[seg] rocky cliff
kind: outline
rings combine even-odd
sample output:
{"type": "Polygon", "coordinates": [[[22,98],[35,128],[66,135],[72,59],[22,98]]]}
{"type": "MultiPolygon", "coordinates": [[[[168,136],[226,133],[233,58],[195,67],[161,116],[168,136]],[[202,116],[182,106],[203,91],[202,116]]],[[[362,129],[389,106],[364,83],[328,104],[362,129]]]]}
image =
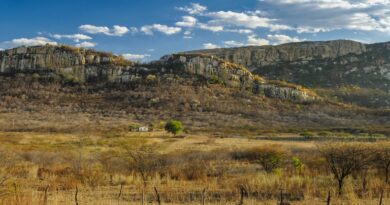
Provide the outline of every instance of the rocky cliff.
{"type": "Polygon", "coordinates": [[[110,81],[116,81],[124,70],[130,69],[134,64],[110,53],[98,52],[91,50],[82,49],[66,46],[53,46],[47,45],[45,46],[22,47],[6,50],[0,52],[0,74],[11,74],[23,72],[24,73],[52,73],[79,82],[83,82],[99,80],[110,81]]]}
{"type": "Polygon", "coordinates": [[[35,73],[41,75],[54,75],[73,82],[82,83],[104,82],[109,83],[121,83],[138,82],[143,80],[156,81],[161,81],[161,79],[168,79],[172,75],[178,76],[190,80],[202,80],[208,83],[215,84],[220,84],[230,88],[249,90],[256,94],[279,99],[302,102],[315,100],[317,98],[315,94],[299,86],[293,86],[282,83],[269,82],[256,75],[253,75],[249,70],[242,66],[208,55],[187,55],[181,54],[165,56],[158,61],[147,64],[137,64],[127,61],[120,57],[107,53],[75,48],[66,46],[48,46],[28,47],[21,47],[0,52],[0,74],[7,75],[18,73],[35,73]]]}
{"type": "Polygon", "coordinates": [[[218,84],[222,84],[228,87],[240,89],[250,90],[255,94],[264,95],[268,97],[299,102],[305,102],[319,99],[317,95],[313,92],[300,86],[279,81],[268,81],[257,75],[252,74],[248,69],[243,66],[226,61],[219,58],[207,55],[176,54],[172,55],[164,56],[161,60],[153,63],[153,66],[156,66],[164,71],[181,75],[185,74],[189,74],[201,77],[208,81],[209,83],[218,84]]]}
{"type": "Polygon", "coordinates": [[[238,48],[230,48],[194,51],[188,53],[195,53],[212,55],[237,64],[247,67],[255,74],[259,74],[267,79],[276,80],[281,80],[314,88],[331,90],[346,87],[353,87],[350,90],[364,89],[367,93],[377,93],[374,95],[367,95],[361,96],[362,92],[358,93],[350,93],[338,94],[339,97],[346,99],[351,102],[356,102],[357,98],[362,105],[390,107],[390,43],[364,44],[358,42],[343,40],[319,42],[307,42],[293,43],[275,46],[246,47],[238,48]]]}
{"type": "Polygon", "coordinates": [[[350,54],[361,54],[367,51],[366,45],[358,42],[343,40],[336,40],[338,41],[316,42],[305,42],[285,44],[276,46],[256,46],[233,48],[225,48],[205,50],[193,51],[187,53],[198,53],[216,56],[229,61],[246,66],[251,70],[255,70],[262,66],[275,65],[285,62],[296,62],[294,61],[306,62],[314,60],[333,59],[350,54]]]}

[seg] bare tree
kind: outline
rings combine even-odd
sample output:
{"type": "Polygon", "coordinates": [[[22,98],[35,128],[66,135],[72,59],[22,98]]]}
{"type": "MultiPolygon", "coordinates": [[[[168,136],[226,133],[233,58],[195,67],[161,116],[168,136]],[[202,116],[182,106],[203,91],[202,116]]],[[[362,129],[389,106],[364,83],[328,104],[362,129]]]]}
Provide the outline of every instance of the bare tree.
{"type": "Polygon", "coordinates": [[[372,159],[373,153],[369,146],[358,143],[348,143],[350,144],[342,143],[333,143],[318,147],[320,152],[325,159],[330,170],[334,176],[338,183],[338,192],[341,196],[345,179],[353,173],[357,173],[368,167],[372,159]]]}
{"type": "Polygon", "coordinates": [[[146,145],[144,144],[138,147],[128,149],[128,154],[131,160],[131,165],[130,163],[131,168],[135,168],[136,170],[140,175],[144,184],[146,185],[148,176],[159,167],[159,163],[157,159],[158,155],[156,151],[157,147],[154,145],[146,145]]]}
{"type": "Polygon", "coordinates": [[[143,204],[145,195],[144,193],[147,186],[148,177],[149,177],[154,173],[157,171],[160,166],[160,160],[158,160],[157,148],[159,148],[155,145],[140,144],[139,146],[127,147],[127,152],[130,159],[129,169],[135,169],[140,175],[143,182],[142,197],[142,202],[143,204]]]}
{"type": "Polygon", "coordinates": [[[390,147],[388,146],[382,146],[378,148],[375,154],[375,164],[377,167],[379,172],[382,172],[383,176],[384,174],[384,179],[385,183],[389,183],[390,167],[390,147]]]}

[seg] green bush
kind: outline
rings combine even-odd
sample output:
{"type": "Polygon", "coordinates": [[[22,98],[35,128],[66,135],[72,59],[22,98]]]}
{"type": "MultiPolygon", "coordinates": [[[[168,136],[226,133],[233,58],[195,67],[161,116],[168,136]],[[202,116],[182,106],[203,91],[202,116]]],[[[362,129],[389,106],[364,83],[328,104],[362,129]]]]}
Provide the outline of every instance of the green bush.
{"type": "Polygon", "coordinates": [[[170,120],[170,121],[166,123],[165,128],[166,131],[175,135],[176,135],[182,132],[183,128],[183,126],[181,122],[176,120],[170,120]]]}
{"type": "Polygon", "coordinates": [[[303,164],[299,158],[297,157],[292,157],[291,162],[293,166],[296,170],[301,170],[303,168],[303,164]]]}

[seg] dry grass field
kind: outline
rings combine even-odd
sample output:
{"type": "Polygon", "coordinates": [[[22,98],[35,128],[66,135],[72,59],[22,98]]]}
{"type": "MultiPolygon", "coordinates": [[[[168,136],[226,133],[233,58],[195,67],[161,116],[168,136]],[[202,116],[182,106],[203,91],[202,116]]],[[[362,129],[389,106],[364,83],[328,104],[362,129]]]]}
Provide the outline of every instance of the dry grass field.
{"type": "Polygon", "coordinates": [[[328,145],[337,145],[349,147],[367,147],[373,150],[390,147],[390,141],[382,137],[359,140],[349,137],[346,143],[338,138],[326,140],[305,137],[295,134],[285,133],[247,137],[199,134],[189,134],[174,136],[159,130],[152,132],[135,132],[113,131],[80,133],[36,132],[0,132],[0,204],[14,205],[69,204],[94,204],[98,205],[151,204],[164,204],[209,204],[213,205],[232,204],[280,204],[281,194],[285,204],[326,204],[329,192],[331,197],[331,204],[378,204],[382,194],[382,204],[390,204],[390,191],[379,163],[374,158],[363,162],[364,158],[359,158],[365,166],[352,171],[343,182],[342,194],[339,196],[338,183],[328,165],[326,157],[320,150],[328,145]],[[253,153],[264,153],[267,155],[257,155],[253,153]]]}

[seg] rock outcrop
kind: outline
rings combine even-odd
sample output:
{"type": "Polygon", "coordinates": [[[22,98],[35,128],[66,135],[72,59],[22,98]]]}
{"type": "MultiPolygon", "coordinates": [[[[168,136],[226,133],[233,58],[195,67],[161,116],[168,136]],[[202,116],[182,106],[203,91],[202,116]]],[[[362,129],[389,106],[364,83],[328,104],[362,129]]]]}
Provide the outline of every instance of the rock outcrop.
{"type": "Polygon", "coordinates": [[[217,56],[228,61],[246,66],[251,70],[256,69],[261,66],[272,65],[277,65],[284,62],[305,61],[328,59],[333,59],[350,54],[361,54],[367,52],[366,45],[358,42],[343,40],[336,40],[338,41],[316,42],[305,42],[285,44],[276,46],[255,46],[235,48],[228,48],[193,51],[187,53],[198,53],[217,56]]]}
{"type": "Polygon", "coordinates": [[[251,87],[255,77],[251,72],[244,67],[221,59],[210,56],[204,55],[179,55],[175,54],[162,57],[160,61],[154,62],[154,64],[163,69],[169,72],[177,74],[188,74],[200,76],[211,81],[215,81],[215,83],[223,83],[229,87],[242,88],[246,88],[251,87]]]}
{"type": "Polygon", "coordinates": [[[217,49],[195,51],[189,52],[216,56],[223,59],[246,67],[250,70],[267,78],[272,79],[283,80],[311,87],[329,87],[347,85],[353,85],[390,90],[390,43],[364,44],[357,42],[345,40],[336,40],[338,41],[316,42],[306,42],[285,44],[277,46],[268,46],[233,48],[217,49]]]}
{"type": "Polygon", "coordinates": [[[102,80],[112,82],[117,80],[124,70],[130,69],[134,64],[110,53],[98,52],[91,50],[82,49],[66,46],[55,46],[47,45],[46,46],[20,47],[0,52],[0,74],[11,74],[20,72],[29,73],[48,73],[52,72],[61,76],[77,82],[82,82],[102,80]]]}
{"type": "Polygon", "coordinates": [[[183,74],[189,74],[199,76],[206,79],[211,83],[218,83],[230,87],[241,89],[250,89],[256,94],[264,95],[268,97],[299,102],[303,102],[312,101],[318,99],[316,94],[300,86],[286,83],[279,81],[268,81],[257,75],[252,74],[248,69],[240,65],[229,62],[216,57],[206,55],[176,54],[174,55],[164,56],[161,60],[154,63],[154,65],[170,73],[183,74]]]}
{"type": "Polygon", "coordinates": [[[326,89],[332,96],[350,103],[373,107],[390,107],[390,43],[364,44],[357,42],[346,40],[336,40],[338,41],[292,43],[275,46],[256,46],[236,48],[229,48],[193,51],[187,53],[210,55],[247,67],[253,74],[257,74],[269,80],[278,80],[285,81],[311,88],[318,89],[326,89]],[[365,92],[355,92],[359,89],[365,92]],[[349,92],[344,92],[347,90],[352,90],[349,92]],[[343,88],[341,91],[336,90],[343,88]]]}
{"type": "Polygon", "coordinates": [[[64,79],[79,83],[91,83],[95,82],[106,83],[120,83],[139,82],[139,80],[154,81],[168,78],[173,75],[190,80],[202,80],[212,84],[220,84],[230,88],[250,90],[255,94],[264,95],[269,97],[301,102],[311,101],[316,99],[316,95],[306,90],[299,86],[286,86],[282,83],[273,83],[266,81],[260,77],[251,73],[248,69],[243,66],[236,64],[208,55],[192,55],[176,54],[162,57],[160,60],[147,64],[136,64],[109,53],[99,52],[91,50],[81,49],[65,46],[55,46],[45,45],[47,46],[21,47],[0,52],[0,74],[7,75],[18,73],[36,73],[42,75],[55,75],[64,79]]]}

